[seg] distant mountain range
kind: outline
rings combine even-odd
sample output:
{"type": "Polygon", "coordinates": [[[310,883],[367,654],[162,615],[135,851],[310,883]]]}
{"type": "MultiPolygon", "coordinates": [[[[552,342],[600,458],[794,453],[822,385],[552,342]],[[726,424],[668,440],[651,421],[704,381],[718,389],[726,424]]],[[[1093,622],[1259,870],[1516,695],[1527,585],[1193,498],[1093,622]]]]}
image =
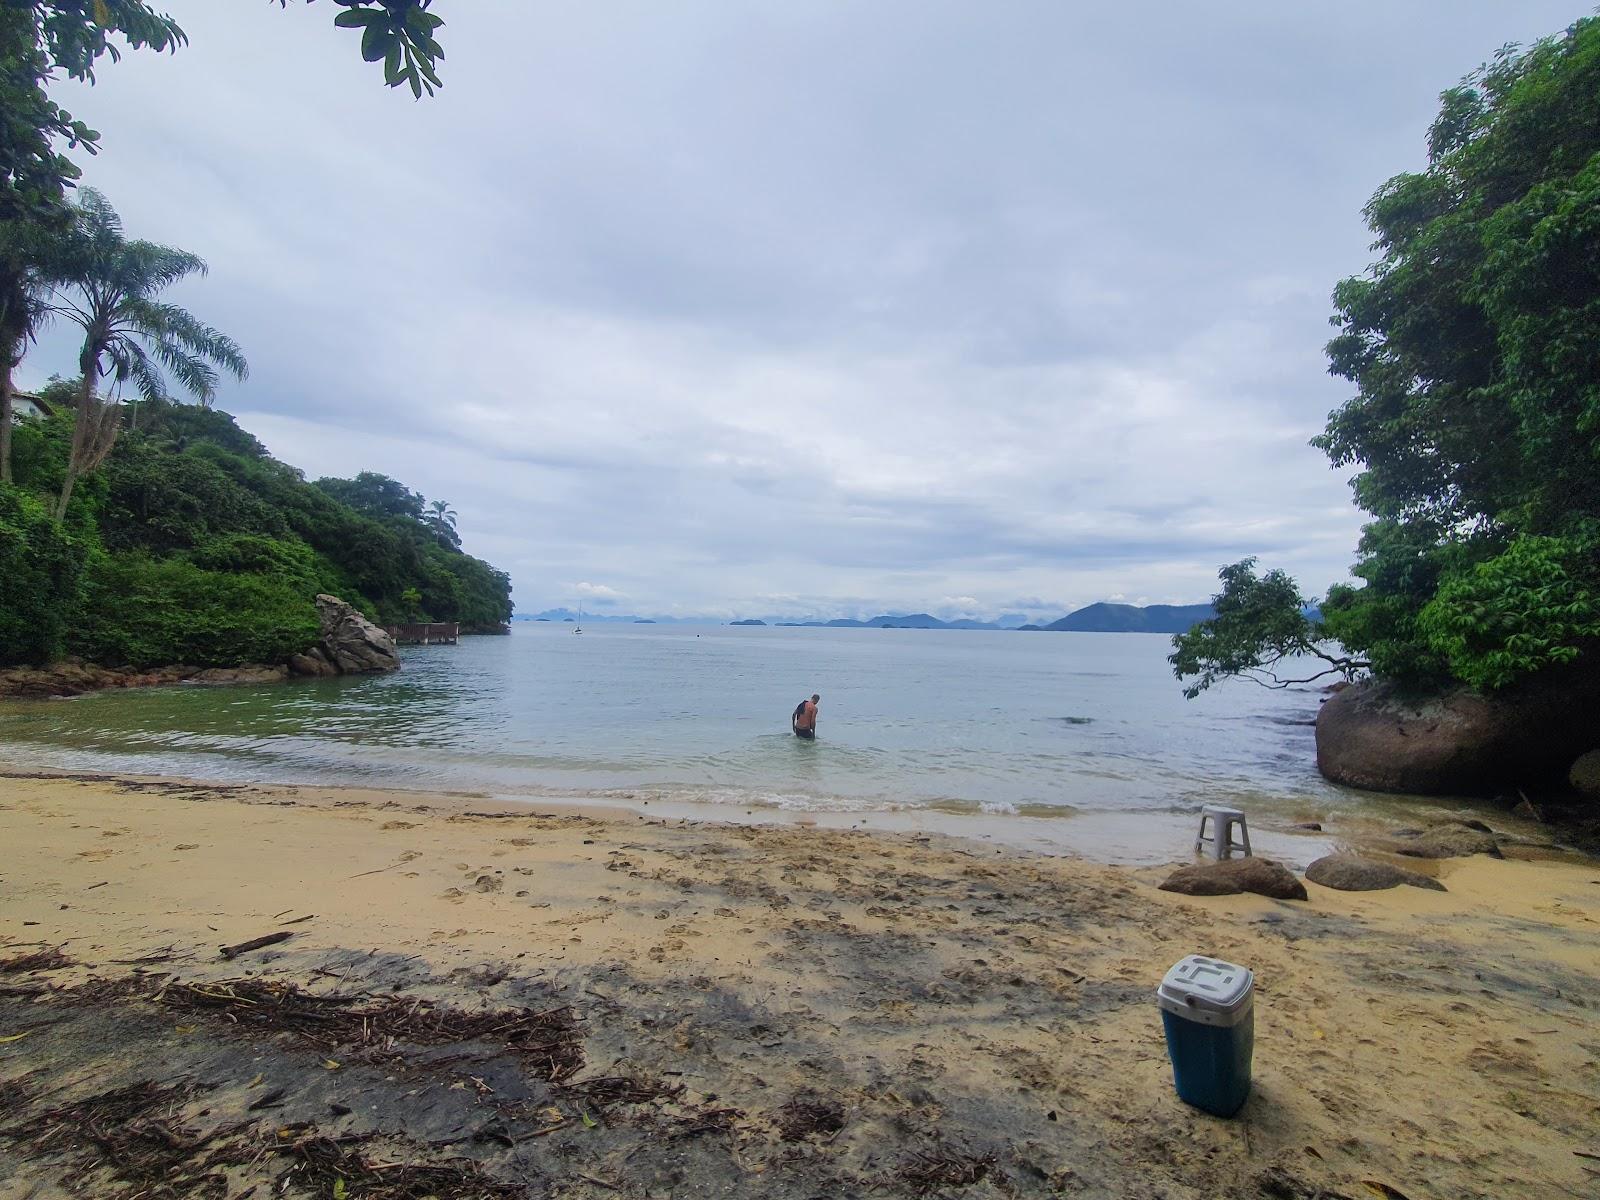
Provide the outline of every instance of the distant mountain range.
{"type": "MultiPolygon", "coordinates": [[[[886,614],[863,620],[848,618],[809,621],[745,618],[727,624],[745,626],[906,629],[954,629],[1105,632],[1182,633],[1215,615],[1211,604],[1140,606],[1101,602],[1084,607],[1046,625],[1024,623],[1023,617],[1013,614],[989,622],[966,619],[945,621],[926,613],[886,614]]],[[[708,620],[692,618],[643,618],[632,615],[583,613],[581,620],[588,623],[707,624],[708,620]]],[[[518,614],[515,619],[552,622],[579,621],[578,613],[561,607],[529,616],[518,614]]]]}
{"type": "Polygon", "coordinates": [[[1210,603],[1184,606],[1154,605],[1141,607],[1133,605],[1101,602],[1080,609],[1056,621],[1038,628],[1045,631],[1185,633],[1197,624],[1215,616],[1215,611],[1210,603]]]}
{"type": "Polygon", "coordinates": [[[842,619],[802,622],[774,622],[782,626],[841,628],[964,629],[1042,631],[1181,633],[1215,613],[1210,604],[1179,606],[1158,605],[1143,607],[1123,604],[1096,603],[1046,625],[1006,622],[986,622],[969,619],[945,621],[925,613],[903,615],[887,614],[866,620],[842,619]]]}

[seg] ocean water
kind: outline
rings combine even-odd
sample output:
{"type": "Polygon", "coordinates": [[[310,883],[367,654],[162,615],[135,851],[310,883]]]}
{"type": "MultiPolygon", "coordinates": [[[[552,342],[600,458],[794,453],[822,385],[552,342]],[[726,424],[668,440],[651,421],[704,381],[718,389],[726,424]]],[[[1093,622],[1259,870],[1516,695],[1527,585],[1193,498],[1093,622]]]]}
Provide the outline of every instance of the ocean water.
{"type": "MultiPolygon", "coordinates": [[[[218,780],[463,791],[524,798],[580,798],[676,815],[762,820],[802,814],[823,823],[945,829],[1128,861],[1163,860],[1184,843],[1202,803],[1229,803],[1247,810],[1258,844],[1304,820],[1389,813],[1393,803],[1328,785],[1315,771],[1312,723],[1323,695],[1314,687],[1272,691],[1237,681],[1186,702],[1166,662],[1170,639],[1155,635],[590,624],[577,636],[568,625],[519,623],[510,637],[466,637],[459,646],[407,648],[397,675],[230,688],[179,687],[98,693],[74,699],[0,704],[0,758],[18,767],[168,775],[218,780]],[[812,691],[822,693],[817,741],[803,742],[789,734],[789,713],[812,691]]],[[[1302,861],[1320,849],[1313,838],[1289,844],[1288,856],[1302,861]]]]}

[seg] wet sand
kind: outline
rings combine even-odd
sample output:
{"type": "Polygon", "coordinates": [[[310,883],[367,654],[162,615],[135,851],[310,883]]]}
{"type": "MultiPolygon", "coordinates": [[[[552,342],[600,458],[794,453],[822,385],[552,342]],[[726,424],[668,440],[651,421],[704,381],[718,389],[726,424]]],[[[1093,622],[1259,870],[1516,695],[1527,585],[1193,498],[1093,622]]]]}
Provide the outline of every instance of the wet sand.
{"type": "Polygon", "coordinates": [[[615,1197],[919,1195],[1149,1197],[1552,1197],[1596,1194],[1600,1146],[1600,863],[1467,858],[1439,864],[1447,890],[1341,894],[1309,884],[1309,904],[1245,896],[1193,899],[1156,891],[1164,868],[1116,868],[930,834],[710,823],[407,794],[67,778],[0,778],[0,963],[58,950],[63,958],[0,974],[0,1197],[281,1194],[380,1195],[615,1197]],[[1258,977],[1255,1092],[1238,1120],[1215,1120],[1175,1098],[1152,990],[1169,964],[1193,951],[1247,963],[1258,977]],[[218,949],[277,932],[290,938],[225,960],[218,949]],[[512,1030],[535,1018],[549,1026],[536,1045],[512,1030]]]}

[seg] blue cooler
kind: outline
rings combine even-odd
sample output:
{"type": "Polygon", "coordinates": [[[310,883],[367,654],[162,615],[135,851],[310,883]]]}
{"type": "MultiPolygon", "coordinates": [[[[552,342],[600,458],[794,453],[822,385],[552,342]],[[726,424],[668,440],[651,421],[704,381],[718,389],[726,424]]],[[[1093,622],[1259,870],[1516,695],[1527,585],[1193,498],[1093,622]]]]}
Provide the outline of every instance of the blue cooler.
{"type": "Polygon", "coordinates": [[[1253,1045],[1253,975],[1249,969],[1219,960],[1191,954],[1170,968],[1157,991],[1178,1096],[1187,1103],[1219,1116],[1230,1117],[1242,1107],[1250,1092],[1253,1045]]]}

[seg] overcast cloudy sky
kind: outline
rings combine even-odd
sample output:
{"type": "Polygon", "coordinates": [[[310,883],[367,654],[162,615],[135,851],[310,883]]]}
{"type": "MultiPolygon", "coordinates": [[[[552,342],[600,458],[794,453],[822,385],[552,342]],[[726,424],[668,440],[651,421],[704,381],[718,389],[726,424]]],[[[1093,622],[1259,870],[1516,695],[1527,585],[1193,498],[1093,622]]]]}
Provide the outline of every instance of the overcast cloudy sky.
{"type": "MultiPolygon", "coordinates": [[[[521,611],[578,602],[650,614],[828,616],[925,609],[946,616],[1024,612],[1049,618],[1097,599],[1193,603],[1211,594],[1218,565],[1250,553],[1294,571],[1311,592],[1345,576],[1359,526],[1343,476],[1306,444],[1348,389],[1323,371],[1331,286],[1371,259],[1360,209],[1384,178],[1419,165],[1438,92],[1504,44],[1556,32],[1589,6],[1528,0],[1076,4],[1058,0],[796,0],[790,4],[443,0],[446,88],[432,101],[385,89],[328,1],[281,10],[266,0],[169,0],[192,42],[175,56],[132,55],[61,99],[104,134],[86,177],[119,206],[130,232],[198,251],[213,269],[179,298],[244,344],[254,373],[218,399],[278,455],[314,476],[380,470],[458,509],[467,549],[511,571],[521,611]]],[[[71,367],[61,333],[36,352],[21,382],[71,367]]]]}

